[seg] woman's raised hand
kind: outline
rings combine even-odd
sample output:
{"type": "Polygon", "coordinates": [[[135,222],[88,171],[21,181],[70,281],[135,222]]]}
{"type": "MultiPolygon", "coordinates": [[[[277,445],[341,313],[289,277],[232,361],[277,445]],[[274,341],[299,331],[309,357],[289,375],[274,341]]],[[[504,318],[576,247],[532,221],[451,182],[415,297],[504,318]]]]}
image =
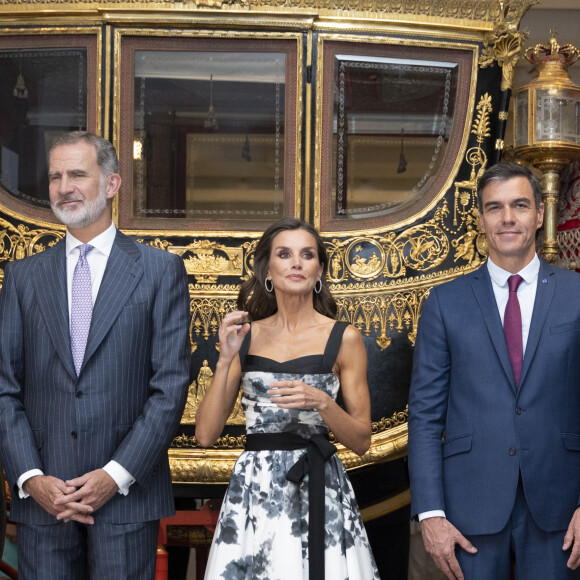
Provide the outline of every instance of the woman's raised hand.
{"type": "Polygon", "coordinates": [[[239,351],[243,342],[245,336],[251,328],[249,322],[244,322],[244,318],[249,314],[245,311],[234,311],[225,315],[219,330],[220,356],[227,361],[231,361],[239,351]]]}

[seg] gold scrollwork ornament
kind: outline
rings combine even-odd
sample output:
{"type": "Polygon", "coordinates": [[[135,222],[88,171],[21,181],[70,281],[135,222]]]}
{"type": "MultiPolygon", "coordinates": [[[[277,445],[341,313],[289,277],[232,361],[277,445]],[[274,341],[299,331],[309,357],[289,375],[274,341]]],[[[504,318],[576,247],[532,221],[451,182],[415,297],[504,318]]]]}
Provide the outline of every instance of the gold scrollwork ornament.
{"type": "Polygon", "coordinates": [[[219,276],[242,276],[243,248],[230,248],[210,240],[205,239],[195,241],[185,247],[172,246],[169,251],[182,257],[188,274],[193,276],[199,284],[215,284],[219,276]]]}
{"type": "MultiPolygon", "coordinates": [[[[190,322],[190,335],[192,342],[195,342],[195,338],[201,336],[206,340],[216,335],[224,315],[235,308],[235,303],[234,299],[210,298],[194,297],[190,302],[191,321],[190,322]]],[[[190,286],[190,294],[192,293],[190,286]]]]}
{"type": "Polygon", "coordinates": [[[347,259],[346,264],[353,277],[360,280],[371,279],[378,277],[382,273],[385,257],[383,249],[375,240],[358,238],[351,241],[346,250],[347,259]]]}
{"type": "Polygon", "coordinates": [[[407,292],[397,292],[388,295],[343,297],[336,299],[339,308],[338,315],[340,319],[347,320],[363,334],[369,337],[373,332],[376,336],[376,344],[384,351],[391,343],[391,339],[387,334],[387,330],[399,333],[406,332],[410,343],[415,344],[416,330],[422,304],[429,293],[428,289],[421,288],[411,290],[407,292]]]}
{"type": "Polygon", "coordinates": [[[486,245],[485,236],[479,231],[479,212],[477,206],[477,184],[487,165],[487,157],[482,147],[484,140],[490,136],[490,117],[493,109],[490,94],[486,92],[481,98],[476,108],[477,112],[473,123],[471,133],[476,135],[477,146],[470,148],[466,154],[466,160],[471,167],[469,180],[454,182],[455,187],[453,215],[453,227],[445,226],[445,219],[449,212],[445,201],[440,212],[435,214],[435,219],[445,230],[454,235],[462,234],[451,241],[451,245],[455,249],[454,262],[465,261],[473,268],[478,267],[481,263],[481,256],[486,256],[486,245]]]}
{"type": "Polygon", "coordinates": [[[0,225],[3,229],[0,232],[0,261],[11,261],[20,259],[43,251],[49,247],[54,246],[64,236],[64,232],[55,230],[43,229],[30,230],[29,227],[21,223],[16,226],[4,219],[0,217],[0,225]]]}
{"type": "Polygon", "coordinates": [[[538,4],[540,0],[499,0],[498,5],[499,14],[493,31],[484,37],[484,46],[478,63],[483,69],[495,62],[502,68],[502,74],[501,91],[512,89],[515,69],[524,41],[529,35],[528,31],[519,31],[518,27],[522,17],[532,5],[538,4]]]}

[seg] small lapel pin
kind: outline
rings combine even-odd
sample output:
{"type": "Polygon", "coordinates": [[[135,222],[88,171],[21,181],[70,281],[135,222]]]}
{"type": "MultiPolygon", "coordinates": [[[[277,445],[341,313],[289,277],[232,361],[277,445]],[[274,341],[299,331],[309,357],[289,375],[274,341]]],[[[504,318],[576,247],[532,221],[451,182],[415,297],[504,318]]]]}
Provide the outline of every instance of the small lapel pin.
{"type": "Polygon", "coordinates": [[[543,284],[548,284],[548,280],[547,278],[543,278],[542,281],[543,284]]]}

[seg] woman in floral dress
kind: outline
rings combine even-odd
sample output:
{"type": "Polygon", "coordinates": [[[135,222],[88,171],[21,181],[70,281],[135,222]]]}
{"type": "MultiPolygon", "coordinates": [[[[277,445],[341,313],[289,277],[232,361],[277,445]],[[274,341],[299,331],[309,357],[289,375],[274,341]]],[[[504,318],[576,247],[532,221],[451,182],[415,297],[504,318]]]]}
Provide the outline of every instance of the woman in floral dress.
{"type": "Polygon", "coordinates": [[[366,375],[366,353],[361,334],[352,326],[335,320],[337,306],[326,284],[327,255],[320,236],[309,223],[287,218],[270,226],[259,241],[254,255],[254,276],[242,285],[238,298],[238,310],[225,315],[219,332],[220,354],[212,384],[199,407],[196,419],[196,436],[200,446],[210,446],[217,440],[235,403],[241,383],[246,421],[247,445],[234,468],[217,525],[206,571],[205,580],[373,580],[379,577],[349,479],[328,438],[329,429],[337,440],[361,456],[370,446],[370,404],[366,375]],[[334,401],[340,387],[344,409],[334,401]]]}

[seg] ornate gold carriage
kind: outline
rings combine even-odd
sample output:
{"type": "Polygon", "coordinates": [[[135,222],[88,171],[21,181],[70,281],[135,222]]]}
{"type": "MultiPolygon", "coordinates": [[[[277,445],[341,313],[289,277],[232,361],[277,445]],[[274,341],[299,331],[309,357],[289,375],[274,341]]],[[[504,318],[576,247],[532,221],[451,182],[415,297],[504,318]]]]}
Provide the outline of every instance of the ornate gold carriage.
{"type": "Polygon", "coordinates": [[[378,518],[409,502],[404,463],[407,435],[407,400],[413,346],[422,303],[432,286],[476,268],[486,254],[485,240],[479,232],[475,193],[478,176],[501,155],[514,65],[523,41],[518,22],[534,0],[269,0],[117,1],[1,0],[0,31],[0,283],[3,264],[43,250],[62,237],[64,229],[54,221],[47,199],[46,152],[52,138],[60,132],[84,127],[111,139],[119,152],[124,183],[114,214],[119,228],[137,239],[183,257],[190,277],[192,361],[195,373],[181,427],[169,452],[176,495],[219,496],[243,444],[243,414],[238,402],[217,445],[201,450],[194,439],[195,410],[208,385],[217,359],[217,330],[224,314],[234,307],[238,284],[250,275],[255,244],[266,225],[283,216],[303,217],[319,227],[330,256],[328,281],[339,304],[339,316],[361,329],[368,350],[373,427],[372,447],[362,459],[343,447],[338,452],[351,474],[367,519],[378,518]]]}

